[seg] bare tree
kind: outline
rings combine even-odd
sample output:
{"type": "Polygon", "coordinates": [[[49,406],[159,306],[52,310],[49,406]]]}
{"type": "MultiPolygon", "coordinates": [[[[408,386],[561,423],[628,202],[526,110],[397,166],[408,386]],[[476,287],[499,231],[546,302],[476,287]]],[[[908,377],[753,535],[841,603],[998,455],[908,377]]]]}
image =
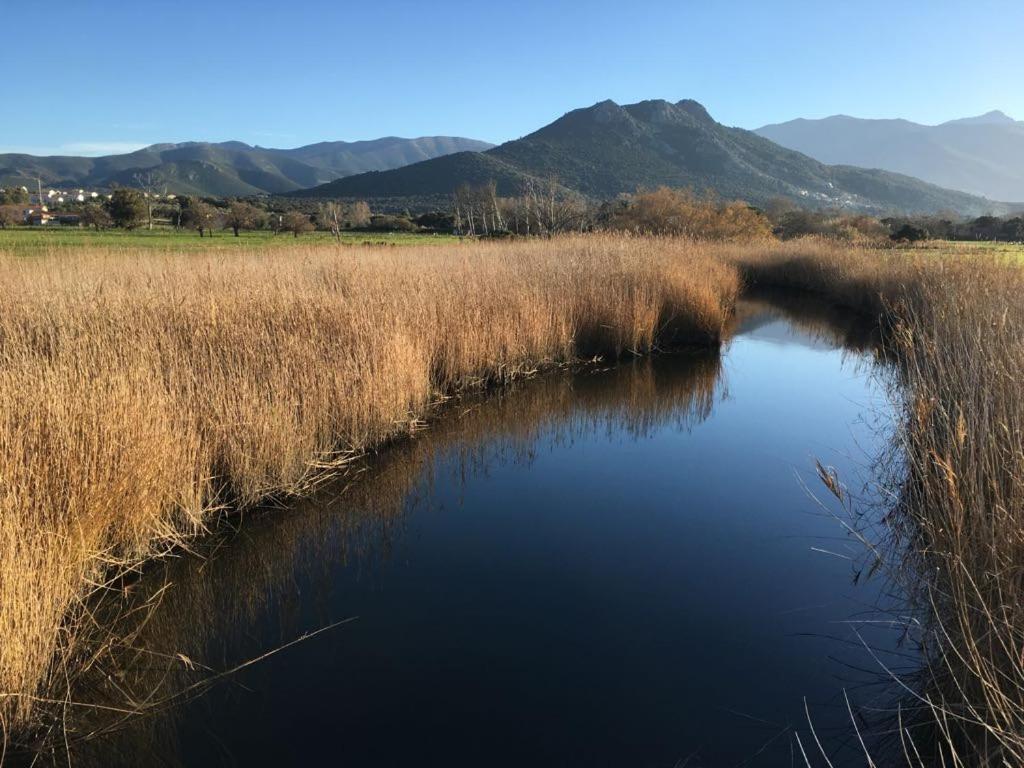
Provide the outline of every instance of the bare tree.
{"type": "Polygon", "coordinates": [[[281,222],[282,230],[290,232],[297,238],[300,234],[313,230],[314,226],[309,216],[299,211],[291,211],[284,215],[281,222]]]}
{"type": "Polygon", "coordinates": [[[147,207],[148,229],[153,230],[153,211],[157,200],[161,194],[166,194],[166,186],[162,174],[152,171],[136,172],[133,177],[138,187],[142,190],[147,207]]]}
{"type": "Polygon", "coordinates": [[[319,217],[322,222],[327,225],[333,236],[340,242],[341,240],[341,230],[344,225],[344,206],[340,203],[333,201],[321,204],[320,208],[319,217]]]}
{"type": "Polygon", "coordinates": [[[348,226],[354,228],[359,228],[368,226],[371,222],[372,213],[369,204],[364,201],[355,201],[348,206],[347,213],[348,226]]]}

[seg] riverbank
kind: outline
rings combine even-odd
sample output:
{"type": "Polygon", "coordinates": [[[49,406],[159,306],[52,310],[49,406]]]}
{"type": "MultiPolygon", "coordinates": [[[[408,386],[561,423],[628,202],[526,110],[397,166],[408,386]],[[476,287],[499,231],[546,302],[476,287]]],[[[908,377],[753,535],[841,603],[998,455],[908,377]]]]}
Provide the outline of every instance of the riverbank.
{"type": "Polygon", "coordinates": [[[680,242],[611,237],[584,237],[510,244],[479,243],[457,249],[298,248],[206,254],[133,254],[118,250],[77,250],[61,258],[0,261],[0,474],[4,479],[0,508],[0,708],[6,723],[23,728],[41,710],[65,697],[76,667],[77,637],[88,620],[84,602],[142,559],[167,551],[202,532],[216,516],[274,497],[302,495],[352,456],[409,432],[432,402],[453,392],[503,382],[582,357],[643,354],[663,345],[717,345],[740,287],[737,271],[708,248],[680,242]]]}
{"type": "MultiPolygon", "coordinates": [[[[740,259],[738,265],[748,282],[805,290],[872,317],[882,330],[884,352],[898,373],[894,394],[900,411],[899,432],[885,478],[892,499],[883,560],[878,560],[914,599],[903,617],[909,640],[919,645],[927,662],[912,679],[899,681],[906,687],[905,709],[893,713],[891,726],[898,735],[897,751],[907,764],[986,765],[1024,764],[1024,409],[1020,371],[1024,370],[1024,276],[1016,254],[953,251],[875,252],[819,245],[787,248],[740,259]]],[[[823,477],[842,504],[849,504],[835,478],[823,477]]]]}

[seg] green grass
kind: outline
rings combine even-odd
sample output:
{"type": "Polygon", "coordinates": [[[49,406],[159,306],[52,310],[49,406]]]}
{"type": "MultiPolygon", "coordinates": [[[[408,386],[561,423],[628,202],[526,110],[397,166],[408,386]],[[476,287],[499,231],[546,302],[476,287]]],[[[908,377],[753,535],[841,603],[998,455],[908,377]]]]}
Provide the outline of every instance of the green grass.
{"type": "MultiPolygon", "coordinates": [[[[86,247],[121,248],[187,251],[221,248],[283,247],[300,243],[330,243],[336,241],[329,232],[310,232],[297,238],[287,233],[276,235],[269,231],[242,232],[238,238],[229,231],[216,232],[214,236],[201,238],[194,231],[176,231],[170,228],[98,231],[73,228],[39,228],[20,227],[0,230],[0,250],[22,255],[43,253],[53,249],[65,249],[69,247],[86,247]]],[[[458,238],[448,235],[405,233],[343,232],[341,242],[347,244],[376,244],[417,245],[448,243],[458,238]]]]}
{"type": "Polygon", "coordinates": [[[914,248],[925,250],[938,250],[965,254],[978,253],[989,255],[1012,256],[1024,262],[1024,244],[1019,243],[988,241],[957,241],[933,240],[916,244],[914,248]]]}

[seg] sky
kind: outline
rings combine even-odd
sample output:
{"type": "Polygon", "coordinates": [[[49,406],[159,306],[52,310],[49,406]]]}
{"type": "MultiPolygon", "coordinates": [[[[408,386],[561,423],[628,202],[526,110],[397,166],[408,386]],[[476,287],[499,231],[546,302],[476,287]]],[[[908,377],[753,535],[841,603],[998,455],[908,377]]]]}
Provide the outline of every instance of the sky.
{"type": "Polygon", "coordinates": [[[647,98],[697,99],[722,123],[748,128],[795,118],[848,114],[860,117],[901,117],[930,124],[998,109],[1024,120],[1024,2],[1017,0],[700,1],[476,2],[281,0],[49,0],[42,15],[34,3],[0,0],[0,66],[6,75],[0,102],[0,150],[47,154],[108,154],[158,142],[238,140],[263,146],[292,147],[323,140],[358,140],[385,136],[460,135],[498,143],[527,134],[572,109],[608,99],[627,104],[647,98]]]}

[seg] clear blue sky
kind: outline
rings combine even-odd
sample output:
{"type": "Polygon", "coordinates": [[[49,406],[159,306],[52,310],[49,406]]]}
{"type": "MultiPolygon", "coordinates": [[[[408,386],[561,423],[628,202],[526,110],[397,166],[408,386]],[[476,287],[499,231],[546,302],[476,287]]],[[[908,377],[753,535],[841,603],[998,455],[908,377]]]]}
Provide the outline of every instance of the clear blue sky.
{"type": "Polygon", "coordinates": [[[523,135],[572,109],[608,98],[625,103],[647,98],[696,98],[721,122],[749,128],[786,119],[843,113],[866,117],[904,117],[928,124],[998,109],[1024,120],[1024,4],[1021,0],[753,1],[516,2],[269,0],[52,0],[44,5],[4,0],[0,5],[0,63],[4,72],[0,150],[93,154],[161,141],[236,139],[265,146],[289,147],[321,140],[449,134],[498,142],[523,135]]]}

